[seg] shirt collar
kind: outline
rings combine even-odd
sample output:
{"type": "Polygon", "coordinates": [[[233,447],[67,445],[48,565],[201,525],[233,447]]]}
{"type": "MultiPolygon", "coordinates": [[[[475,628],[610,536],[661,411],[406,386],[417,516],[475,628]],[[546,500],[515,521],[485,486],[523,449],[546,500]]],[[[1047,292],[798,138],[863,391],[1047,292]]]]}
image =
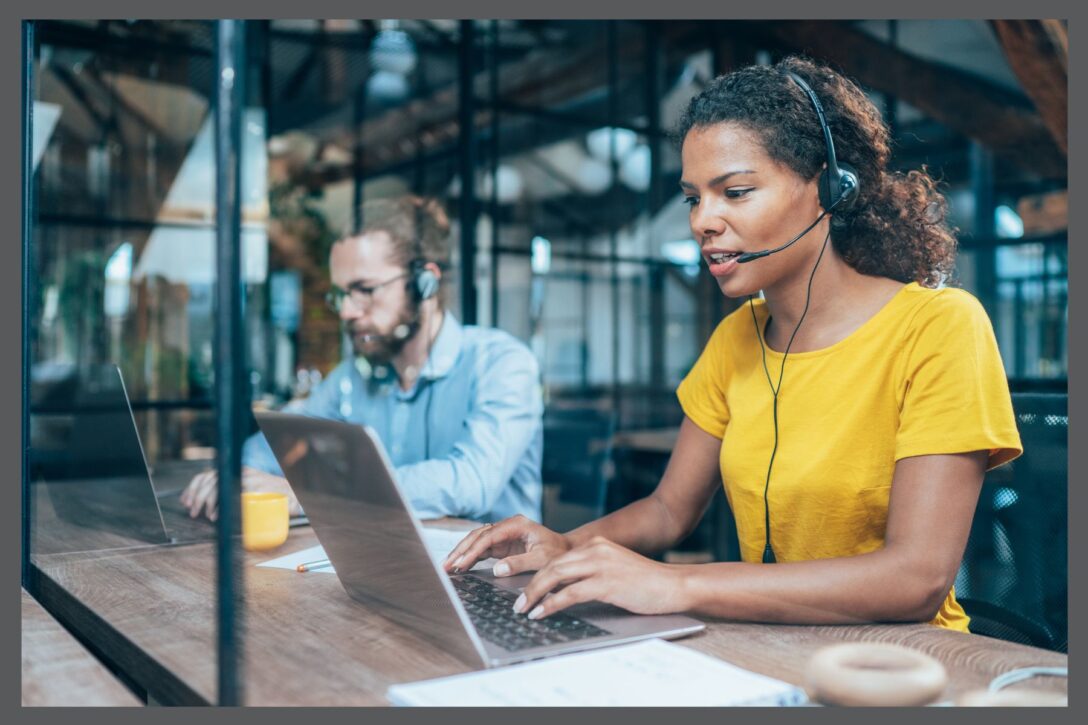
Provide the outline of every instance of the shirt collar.
{"type": "Polygon", "coordinates": [[[460,354],[463,342],[463,328],[461,324],[450,311],[446,310],[443,314],[443,321],[442,326],[432,345],[430,353],[420,375],[429,379],[436,379],[444,377],[450,372],[460,354]]]}

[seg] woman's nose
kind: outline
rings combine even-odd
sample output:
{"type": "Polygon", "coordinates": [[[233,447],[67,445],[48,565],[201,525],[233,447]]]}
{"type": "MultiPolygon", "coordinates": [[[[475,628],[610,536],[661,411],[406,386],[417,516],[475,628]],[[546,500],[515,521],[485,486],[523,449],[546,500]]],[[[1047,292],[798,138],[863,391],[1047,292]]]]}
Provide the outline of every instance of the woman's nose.
{"type": "Polygon", "coordinates": [[[691,222],[692,232],[699,237],[715,237],[720,235],[726,230],[726,224],[724,218],[713,209],[704,207],[697,207],[695,212],[692,217],[691,222]]]}

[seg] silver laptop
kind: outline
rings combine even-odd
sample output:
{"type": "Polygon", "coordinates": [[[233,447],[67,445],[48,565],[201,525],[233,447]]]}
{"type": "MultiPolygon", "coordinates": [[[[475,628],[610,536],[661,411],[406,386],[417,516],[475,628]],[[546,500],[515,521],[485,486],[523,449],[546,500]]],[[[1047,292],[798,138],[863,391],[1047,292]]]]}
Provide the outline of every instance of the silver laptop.
{"type": "Polygon", "coordinates": [[[389,619],[414,629],[467,662],[489,667],[649,638],[676,638],[705,629],[705,624],[684,615],[635,615],[613,606],[595,602],[578,605],[541,620],[529,620],[526,615],[513,613],[512,604],[533,574],[496,578],[487,570],[451,576],[428,553],[420,526],[399,488],[384,450],[374,430],[352,423],[282,413],[256,412],[256,418],[348,595],[376,609],[389,619]]]}
{"type": "MultiPolygon", "coordinates": [[[[193,519],[178,498],[185,485],[168,489],[156,488],[137,428],[121,370],[114,364],[89,365],[61,379],[38,383],[33,391],[30,473],[31,485],[44,491],[57,518],[34,542],[35,552],[41,554],[108,548],[124,545],[128,539],[155,544],[179,544],[216,539],[217,526],[203,516],[193,519]]],[[[209,465],[201,463],[182,467],[193,474],[209,465]]],[[[291,519],[291,526],[308,523],[302,516],[291,519]]]]}

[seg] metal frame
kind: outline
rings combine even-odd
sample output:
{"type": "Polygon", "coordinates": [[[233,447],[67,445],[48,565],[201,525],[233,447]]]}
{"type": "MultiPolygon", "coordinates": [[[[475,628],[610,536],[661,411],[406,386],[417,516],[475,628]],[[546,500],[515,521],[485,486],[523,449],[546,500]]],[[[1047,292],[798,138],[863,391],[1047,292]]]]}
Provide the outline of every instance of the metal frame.
{"type": "MultiPolygon", "coordinates": [[[[649,271],[650,314],[649,333],[651,338],[650,351],[650,385],[664,386],[666,377],[665,346],[659,332],[665,329],[667,316],[665,298],[665,282],[664,275],[658,266],[649,271]]],[[[655,28],[649,23],[645,26],[646,44],[646,65],[645,72],[648,126],[660,132],[661,123],[660,79],[662,65],[660,40],[655,28]]],[[[661,145],[663,133],[647,136],[650,153],[650,184],[647,196],[647,206],[653,214],[663,207],[665,198],[661,175],[662,150],[661,145]]],[[[640,334],[643,328],[640,324],[637,328],[640,334]]],[[[641,352],[642,346],[636,348],[641,352]]]]}
{"type": "Polygon", "coordinates": [[[467,324],[475,324],[477,320],[477,299],[475,277],[475,260],[477,209],[475,174],[477,165],[476,100],[474,88],[475,72],[475,20],[461,20],[459,26],[459,74],[458,78],[459,106],[458,111],[460,134],[459,170],[462,183],[459,208],[460,230],[460,282],[461,320],[467,324]]]}
{"type": "Polygon", "coordinates": [[[32,514],[30,497],[28,461],[30,428],[29,421],[30,395],[30,351],[32,330],[29,324],[32,302],[31,247],[35,206],[33,156],[33,115],[35,40],[35,21],[23,20],[22,25],[22,159],[22,184],[21,188],[22,214],[22,236],[21,255],[22,277],[21,362],[22,371],[21,390],[21,519],[21,583],[29,590],[30,569],[31,521],[32,514]]]}
{"type": "Polygon", "coordinates": [[[216,167],[217,272],[215,306],[216,407],[217,431],[217,465],[220,491],[217,548],[218,638],[218,692],[220,705],[238,705],[243,703],[241,627],[242,621],[242,577],[241,554],[235,536],[239,530],[239,508],[241,484],[241,450],[243,439],[243,416],[247,402],[240,237],[242,120],[246,72],[245,21],[219,20],[216,24],[216,83],[214,107],[216,167]]]}
{"type": "MultiPolygon", "coordinates": [[[[608,192],[610,219],[608,234],[610,255],[612,259],[610,280],[612,328],[611,333],[611,353],[613,413],[617,419],[622,419],[621,410],[622,401],[619,390],[620,350],[620,313],[619,294],[620,284],[618,256],[618,235],[619,219],[615,217],[618,211],[615,196],[619,180],[620,165],[617,156],[615,125],[619,119],[619,99],[618,95],[619,73],[618,20],[607,20],[608,91],[608,125],[612,130],[609,137],[609,163],[611,170],[611,187],[608,192]]],[[[588,349],[588,321],[584,328],[586,336],[585,349],[588,349]]]]}
{"type": "Polygon", "coordinates": [[[490,121],[490,168],[492,176],[492,190],[489,213],[491,218],[490,261],[490,307],[489,322],[493,327],[497,327],[499,308],[499,259],[497,251],[500,245],[498,187],[497,180],[499,155],[501,151],[500,140],[500,115],[497,109],[500,97],[499,86],[500,60],[500,30],[498,20],[492,19],[490,26],[489,82],[489,104],[492,111],[490,121]]]}

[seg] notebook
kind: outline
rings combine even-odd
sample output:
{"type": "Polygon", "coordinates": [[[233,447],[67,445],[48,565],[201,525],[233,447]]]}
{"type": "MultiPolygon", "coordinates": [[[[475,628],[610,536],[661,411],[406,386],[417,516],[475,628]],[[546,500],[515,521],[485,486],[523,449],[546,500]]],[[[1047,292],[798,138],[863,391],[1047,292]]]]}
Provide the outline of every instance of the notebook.
{"type": "Polygon", "coordinates": [[[627,645],[562,656],[494,669],[412,683],[393,685],[387,692],[387,697],[394,705],[409,706],[711,706],[801,705],[807,701],[804,689],[788,683],[749,671],[689,648],[657,639],[627,645]]]}

